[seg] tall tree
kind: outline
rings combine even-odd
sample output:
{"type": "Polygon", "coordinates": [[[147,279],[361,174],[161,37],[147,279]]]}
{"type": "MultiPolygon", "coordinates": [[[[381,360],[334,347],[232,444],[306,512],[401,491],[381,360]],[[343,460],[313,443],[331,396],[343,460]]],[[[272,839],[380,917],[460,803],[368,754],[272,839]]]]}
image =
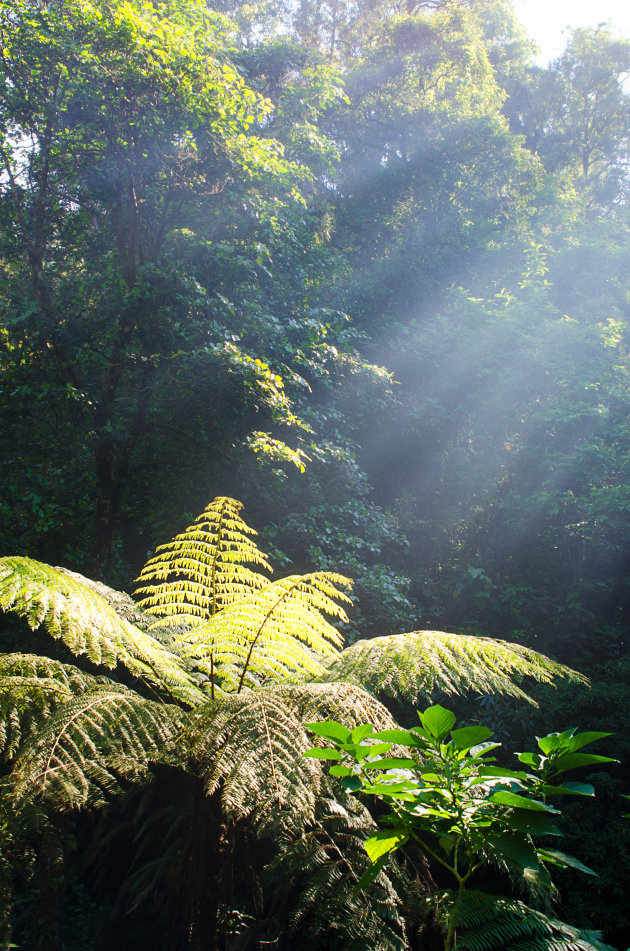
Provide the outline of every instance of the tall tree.
{"type": "Polygon", "coordinates": [[[311,239],[318,226],[306,213],[300,191],[310,174],[303,161],[328,162],[324,139],[313,134],[313,117],[336,88],[315,69],[283,94],[276,121],[287,148],[270,134],[272,102],[246,84],[230,49],[230,26],[195,0],[184,0],[165,9],[151,4],[56,3],[32,4],[26,1],[1,8],[3,85],[0,93],[2,237],[6,277],[2,303],[2,363],[5,481],[9,503],[6,526],[19,547],[50,556],[66,543],[85,549],[81,536],[89,537],[96,571],[112,571],[113,549],[142,535],[143,509],[149,506],[154,520],[163,517],[153,501],[174,491],[207,493],[220,463],[234,467],[246,449],[301,465],[305,450],[286,446],[287,432],[308,433],[291,401],[307,392],[313,377],[329,373],[339,353],[354,359],[355,348],[331,327],[327,315],[313,310],[312,265],[326,250],[311,239]],[[11,529],[10,510],[24,513],[11,529]],[[327,332],[332,345],[322,348],[319,337],[327,332]],[[198,471],[208,472],[200,488],[198,471]]]}

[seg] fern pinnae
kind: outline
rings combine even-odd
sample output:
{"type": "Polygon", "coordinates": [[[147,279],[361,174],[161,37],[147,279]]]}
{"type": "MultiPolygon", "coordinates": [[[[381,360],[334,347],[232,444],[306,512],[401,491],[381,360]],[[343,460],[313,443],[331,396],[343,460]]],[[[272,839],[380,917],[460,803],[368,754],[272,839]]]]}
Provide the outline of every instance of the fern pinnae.
{"type": "Polygon", "coordinates": [[[101,686],[62,705],[42,726],[38,734],[32,735],[19,754],[10,777],[16,801],[21,802],[34,796],[52,804],[57,809],[65,810],[91,803],[101,804],[120,790],[120,779],[139,780],[146,774],[151,762],[163,761],[168,755],[183,724],[183,714],[180,708],[146,700],[130,690],[112,685],[108,688],[101,686]]]}
{"type": "Polygon", "coordinates": [[[473,890],[460,892],[455,909],[455,893],[451,891],[444,893],[445,905],[455,917],[455,924],[458,936],[454,951],[615,951],[603,942],[598,932],[581,930],[549,916],[539,910],[531,908],[519,900],[502,897],[473,890]]]}
{"type": "Polygon", "coordinates": [[[138,579],[140,586],[136,590],[136,597],[141,609],[159,619],[154,623],[162,625],[175,620],[195,625],[210,617],[229,604],[266,584],[268,579],[250,564],[271,573],[271,567],[267,558],[249,537],[258,534],[240,518],[241,503],[226,496],[214,499],[188,528],[166,544],[158,546],[155,554],[144,566],[138,579]]]}
{"type": "Polygon", "coordinates": [[[313,677],[323,672],[322,658],[335,656],[342,641],[341,633],[326,619],[323,612],[342,621],[348,617],[338,601],[349,601],[348,597],[340,588],[350,586],[350,581],[341,575],[325,572],[316,572],[301,576],[291,576],[268,584],[260,590],[218,612],[203,625],[183,634],[176,643],[185,655],[207,670],[209,664],[223,690],[238,692],[249,686],[256,686],[266,679],[285,679],[295,677],[313,677]]]}
{"type": "Polygon", "coordinates": [[[13,653],[0,655],[0,753],[9,760],[13,758],[28,735],[40,727],[43,720],[52,715],[59,705],[67,702],[100,685],[111,683],[107,678],[86,673],[71,665],[37,655],[13,653]]]}
{"type": "Polygon", "coordinates": [[[59,639],[77,656],[85,655],[92,663],[112,669],[120,662],[136,677],[147,685],[191,706],[204,701],[205,697],[179,657],[149,634],[141,630],[120,616],[92,585],[84,584],[80,575],[63,571],[26,557],[12,556],[0,559],[0,608],[24,617],[33,629],[42,625],[53,638],[59,639]]]}
{"type": "Polygon", "coordinates": [[[346,648],[326,664],[326,680],[346,679],[361,684],[370,691],[416,702],[420,697],[428,700],[436,693],[454,694],[472,691],[486,693],[499,692],[533,702],[517,682],[527,677],[548,684],[556,677],[565,677],[577,682],[586,682],[582,675],[524,646],[490,638],[433,631],[414,631],[404,634],[363,639],[346,648]]]}
{"type": "Polygon", "coordinates": [[[300,827],[313,812],[322,777],[320,762],[301,757],[311,744],[300,721],[284,699],[267,690],[259,691],[244,690],[241,694],[231,694],[192,713],[181,741],[189,756],[194,770],[201,776],[207,796],[219,790],[224,811],[235,818],[251,817],[260,828],[280,821],[300,827]]]}

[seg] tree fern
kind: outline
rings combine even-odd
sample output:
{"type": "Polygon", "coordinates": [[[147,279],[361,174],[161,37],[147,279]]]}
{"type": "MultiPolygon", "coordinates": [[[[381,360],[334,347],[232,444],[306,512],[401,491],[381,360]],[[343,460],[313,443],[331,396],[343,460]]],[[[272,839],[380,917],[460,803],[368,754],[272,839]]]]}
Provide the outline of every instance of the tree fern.
{"type": "Polygon", "coordinates": [[[321,762],[301,756],[313,744],[304,727],[307,717],[337,716],[353,726],[369,719],[383,729],[394,725],[390,714],[380,703],[359,688],[342,684],[325,688],[319,684],[278,684],[259,691],[250,690],[228,695],[191,713],[183,740],[209,795],[220,789],[223,806],[227,814],[237,818],[252,817],[262,828],[279,821],[299,829],[313,816],[322,779],[321,762]]]}
{"type": "Polygon", "coordinates": [[[65,811],[87,805],[101,805],[121,790],[120,781],[137,781],[145,776],[151,763],[166,759],[182,726],[183,714],[178,707],[146,700],[132,691],[113,685],[99,686],[65,703],[43,722],[22,748],[11,773],[12,792],[18,802],[34,798],[60,811],[65,811]]]}
{"type": "MultiPolygon", "coordinates": [[[[380,729],[393,729],[394,721],[377,696],[382,693],[403,698],[469,689],[525,696],[514,680],[530,675],[545,682],[560,674],[579,677],[531,650],[497,641],[432,632],[417,632],[360,642],[344,650],[334,621],[345,622],[348,579],[324,571],[269,582],[267,560],[250,538],[255,533],[240,519],[240,503],[224,498],[213,501],[190,528],[159,550],[140,575],[140,608],[159,623],[164,644],[145,630],[147,619],[127,597],[79,575],[23,558],[0,558],[0,608],[25,617],[33,629],[41,625],[74,654],[108,670],[109,676],[96,676],[45,657],[11,654],[0,659],[0,751],[4,750],[4,817],[0,825],[15,870],[19,864],[17,853],[33,855],[29,865],[45,868],[46,841],[54,845],[54,829],[47,820],[76,809],[103,805],[122,792],[154,775],[152,765],[166,763],[179,769],[182,788],[193,790],[191,817],[214,813],[202,843],[195,832],[171,846],[189,872],[222,846],[226,830],[246,823],[283,849],[297,902],[292,920],[295,931],[349,949],[368,946],[378,951],[396,951],[405,946],[399,892],[388,872],[380,875],[371,898],[352,894],[366,862],[362,844],[370,819],[343,799],[334,806],[333,781],[317,758],[301,756],[312,744],[303,724],[324,719],[340,720],[349,728],[368,722],[380,729]],[[116,668],[120,663],[134,676],[136,691],[117,682],[116,668]],[[31,836],[23,828],[31,811],[40,827],[31,836]],[[340,899],[328,903],[327,922],[321,914],[325,897],[332,892],[340,899]],[[351,860],[334,845],[334,835],[344,838],[351,860]],[[210,697],[198,685],[209,677],[210,697]]],[[[145,894],[166,867],[160,862],[136,882],[135,893],[145,894]]],[[[553,940],[574,940],[573,936],[553,931],[553,940]]],[[[0,879],[9,873],[0,861],[0,879]]],[[[583,948],[602,950],[596,943],[583,948]]]]}
{"type": "Polygon", "coordinates": [[[178,657],[150,635],[140,630],[120,616],[96,591],[81,582],[73,575],[25,557],[12,556],[0,559],[0,608],[25,617],[32,630],[42,625],[53,638],[59,639],[77,656],[84,655],[94,664],[113,669],[119,662],[142,681],[175,698],[192,705],[203,700],[204,696],[178,657]]]}
{"type": "Polygon", "coordinates": [[[218,681],[223,691],[237,691],[267,679],[285,679],[293,676],[304,677],[323,673],[321,658],[336,655],[343,639],[324,614],[346,621],[348,617],[338,601],[350,601],[339,586],[350,587],[350,579],[328,572],[318,572],[299,576],[291,576],[275,582],[219,611],[204,624],[183,635],[179,640],[182,651],[210,675],[213,685],[218,681]]]}
{"type": "Polygon", "coordinates": [[[539,653],[523,646],[494,639],[432,631],[415,631],[409,633],[361,640],[342,651],[326,664],[326,680],[350,680],[375,693],[416,702],[420,698],[428,700],[438,692],[452,694],[472,690],[482,693],[501,693],[524,699],[530,699],[517,682],[528,676],[540,682],[549,683],[556,677],[568,677],[579,682],[586,682],[583,676],[539,653]]]}
{"type": "Polygon", "coordinates": [[[245,523],[239,515],[243,503],[227,497],[218,497],[205,508],[192,525],[169,542],[158,547],[155,554],[143,568],[138,579],[141,584],[136,590],[136,598],[142,610],[161,619],[160,623],[167,623],[173,619],[190,623],[197,623],[267,583],[266,576],[246,566],[255,565],[271,572],[267,558],[249,537],[258,534],[245,523]]]}
{"type": "Polygon", "coordinates": [[[457,898],[453,892],[445,893],[445,905],[454,912],[457,931],[456,951],[615,951],[609,945],[602,943],[600,932],[580,930],[529,907],[519,900],[499,897],[476,891],[463,891],[457,898]]]}

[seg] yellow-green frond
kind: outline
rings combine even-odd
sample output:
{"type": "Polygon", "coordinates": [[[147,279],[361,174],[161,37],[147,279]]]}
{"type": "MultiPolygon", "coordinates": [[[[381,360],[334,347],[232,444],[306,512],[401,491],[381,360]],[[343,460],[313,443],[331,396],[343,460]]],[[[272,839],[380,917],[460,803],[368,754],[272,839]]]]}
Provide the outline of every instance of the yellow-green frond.
{"type": "Polygon", "coordinates": [[[98,687],[65,703],[43,723],[38,733],[32,735],[17,758],[10,779],[17,802],[34,799],[47,802],[61,810],[105,803],[121,789],[121,781],[138,781],[145,776],[151,763],[166,760],[182,725],[184,714],[177,706],[149,701],[126,689],[113,686],[98,687]]]}
{"type": "Polygon", "coordinates": [[[168,543],[158,547],[155,554],[143,568],[138,579],[140,584],[135,593],[142,611],[162,619],[161,624],[174,620],[197,624],[233,602],[266,585],[269,581],[264,575],[248,566],[253,564],[271,573],[267,558],[250,537],[258,534],[239,517],[242,503],[227,497],[217,497],[197,518],[195,523],[168,543]]]}
{"type": "Polygon", "coordinates": [[[343,637],[324,615],[345,621],[348,617],[338,601],[350,601],[341,588],[351,586],[348,578],[329,572],[318,572],[299,576],[290,576],[275,582],[223,609],[204,624],[182,635],[177,642],[184,655],[194,659],[195,664],[225,691],[237,691],[246,686],[253,686],[268,678],[277,679],[312,676],[322,673],[321,658],[337,655],[343,637]]]}
{"type": "Polygon", "coordinates": [[[113,669],[119,662],[141,680],[165,693],[191,705],[206,699],[177,655],[121,617],[98,593],[78,580],[76,576],[25,557],[12,556],[0,559],[0,608],[25,617],[32,630],[42,625],[53,638],[60,639],[77,656],[84,655],[95,664],[113,669]]]}
{"type": "Polygon", "coordinates": [[[312,816],[322,776],[321,763],[301,756],[312,744],[301,722],[283,698],[266,691],[258,692],[247,690],[242,693],[229,695],[190,714],[189,725],[183,739],[196,770],[202,778],[208,796],[219,788],[223,810],[235,818],[250,816],[259,824],[283,821],[291,825],[299,825],[312,816]]]}
{"type": "Polygon", "coordinates": [[[431,631],[416,631],[404,634],[360,640],[344,650],[327,664],[326,680],[349,680],[361,684],[371,692],[416,702],[418,698],[429,699],[437,692],[452,694],[473,691],[480,693],[502,693],[532,701],[518,683],[527,677],[546,684],[558,676],[584,682],[582,675],[529,648],[496,639],[431,631]]]}

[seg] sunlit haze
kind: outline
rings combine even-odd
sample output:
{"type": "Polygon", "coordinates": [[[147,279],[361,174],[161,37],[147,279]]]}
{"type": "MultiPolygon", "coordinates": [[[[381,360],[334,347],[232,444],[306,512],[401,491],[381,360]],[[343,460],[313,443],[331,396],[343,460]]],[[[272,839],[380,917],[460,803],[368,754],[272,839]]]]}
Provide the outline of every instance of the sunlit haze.
{"type": "Polygon", "coordinates": [[[559,55],[564,49],[566,36],[563,32],[567,26],[573,27],[588,26],[595,27],[600,23],[611,22],[617,35],[630,38],[630,4],[625,0],[598,0],[597,4],[590,0],[514,0],[514,7],[519,18],[541,50],[540,63],[545,63],[559,55]]]}

